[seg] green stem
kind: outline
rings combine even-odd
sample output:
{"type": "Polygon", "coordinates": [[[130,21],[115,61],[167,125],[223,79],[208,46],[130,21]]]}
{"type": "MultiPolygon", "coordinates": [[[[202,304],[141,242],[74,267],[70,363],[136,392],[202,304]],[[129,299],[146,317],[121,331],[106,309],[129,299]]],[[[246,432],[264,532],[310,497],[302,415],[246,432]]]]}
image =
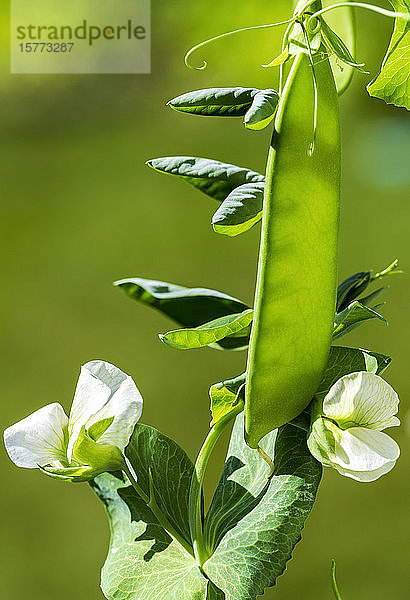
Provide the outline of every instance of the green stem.
{"type": "Polygon", "coordinates": [[[188,513],[189,517],[189,522],[195,557],[200,567],[207,561],[210,555],[210,551],[206,542],[203,529],[202,508],[202,488],[207,465],[211,454],[219,438],[227,426],[239,413],[243,411],[244,405],[241,400],[236,407],[213,426],[206,439],[200,451],[195,464],[194,473],[191,482],[188,513]]]}
{"type": "Polygon", "coordinates": [[[207,66],[207,62],[203,61],[202,65],[197,67],[191,65],[189,61],[192,54],[201,48],[207,45],[224,38],[230,36],[240,33],[248,31],[271,28],[279,26],[293,22],[293,18],[283,21],[270,24],[256,26],[252,26],[243,28],[225,33],[211,38],[195,46],[189,50],[185,57],[185,63],[187,67],[196,70],[204,70],[207,66]]]}
{"type": "Polygon", "coordinates": [[[176,530],[171,524],[159,507],[156,501],[155,497],[151,470],[149,473],[150,496],[147,495],[138,483],[124,459],[123,467],[122,469],[125,473],[134,489],[137,493],[150,509],[159,523],[163,528],[175,541],[181,545],[184,550],[194,557],[193,550],[191,546],[176,530]]]}
{"type": "Polygon", "coordinates": [[[334,559],[332,559],[331,564],[331,575],[332,589],[336,600],[342,600],[337,584],[336,577],[336,563],[334,559]]]}
{"type": "Polygon", "coordinates": [[[348,2],[343,2],[337,3],[327,7],[323,8],[312,15],[309,20],[316,18],[321,15],[336,8],[349,7],[363,8],[381,15],[393,18],[402,18],[410,21],[410,15],[405,13],[401,13],[387,10],[375,5],[365,3],[357,2],[348,2]]]}

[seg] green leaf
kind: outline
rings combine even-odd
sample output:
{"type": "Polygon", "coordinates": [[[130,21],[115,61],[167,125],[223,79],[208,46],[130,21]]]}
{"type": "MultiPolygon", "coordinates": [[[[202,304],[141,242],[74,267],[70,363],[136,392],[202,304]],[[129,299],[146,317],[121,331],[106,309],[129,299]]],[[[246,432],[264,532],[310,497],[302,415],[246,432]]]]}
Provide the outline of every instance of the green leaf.
{"type": "Polygon", "coordinates": [[[352,301],[359,297],[360,294],[366,290],[371,281],[371,271],[361,272],[356,273],[345,280],[338,286],[337,293],[337,300],[336,309],[338,313],[347,308],[352,301]]]}
{"type": "MultiPolygon", "coordinates": [[[[113,284],[124,290],[129,297],[137,301],[155,308],[160,311],[183,327],[196,327],[206,322],[231,314],[241,312],[249,308],[246,304],[233,297],[218,291],[205,288],[189,288],[165,282],[139,278],[130,278],[117,281],[113,284]]],[[[228,338],[219,342],[218,347],[228,349],[233,349],[243,346],[244,341],[237,338],[228,338]]]]}
{"type": "Polygon", "coordinates": [[[335,324],[334,328],[333,339],[336,339],[346,334],[365,321],[372,319],[378,319],[386,322],[385,318],[373,309],[363,305],[357,301],[353,301],[345,310],[335,315],[335,324]]]}
{"type": "Polygon", "coordinates": [[[237,117],[244,116],[252,105],[254,98],[260,90],[253,88],[233,87],[235,88],[212,88],[189,92],[169,101],[168,105],[176,111],[205,116],[216,116],[237,117]]]}
{"type": "Polygon", "coordinates": [[[147,165],[160,172],[176,176],[184,180],[212,198],[222,202],[235,188],[246,183],[257,182],[264,181],[264,175],[251,170],[211,159],[180,156],[153,159],[147,162],[147,165]]]}
{"type": "Polygon", "coordinates": [[[267,127],[272,121],[276,113],[277,105],[278,107],[279,95],[275,90],[269,89],[258,91],[255,96],[252,104],[245,116],[244,123],[248,129],[257,130],[261,130],[267,127]]]}
{"type": "Polygon", "coordinates": [[[240,313],[234,314],[219,318],[192,329],[182,329],[171,331],[160,336],[161,341],[172,347],[179,349],[193,349],[208,346],[225,338],[233,336],[242,339],[249,339],[250,328],[253,318],[253,310],[249,309],[240,313]]]}
{"type": "MultiPolygon", "coordinates": [[[[153,600],[157,598],[164,600],[186,599],[205,600],[208,582],[198,569],[192,556],[167,534],[148,507],[129,484],[120,478],[110,474],[105,474],[96,478],[92,486],[106,507],[110,521],[111,531],[111,540],[109,552],[102,574],[102,588],[107,600],[153,600]]],[[[149,468],[152,473],[156,501],[169,520],[185,539],[189,539],[187,509],[189,487],[194,467],[183,450],[174,442],[151,427],[138,424],[125,453],[138,475],[138,483],[149,495],[149,468]]]]}
{"type": "MultiPolygon", "coordinates": [[[[326,20],[332,29],[343,41],[352,55],[355,56],[356,46],[356,31],[353,7],[346,6],[326,13],[326,20]]],[[[332,69],[335,79],[337,90],[339,95],[343,94],[348,87],[352,79],[354,72],[354,68],[345,64],[341,66],[338,60],[334,55],[330,57],[332,69]]],[[[322,2],[323,8],[335,3],[333,0],[324,0],[322,2]]]]}
{"type": "Polygon", "coordinates": [[[363,64],[356,61],[349,49],[344,42],[329,26],[323,18],[321,20],[321,29],[323,38],[327,46],[336,56],[341,61],[351,67],[355,68],[365,74],[367,72],[362,68],[363,64]]]}
{"type": "MultiPolygon", "coordinates": [[[[347,308],[352,301],[359,297],[361,293],[365,291],[370,284],[389,275],[396,274],[401,274],[402,272],[398,267],[398,261],[396,260],[380,272],[373,274],[372,271],[360,272],[356,273],[345,280],[338,286],[337,293],[337,300],[336,309],[338,313],[347,308]]],[[[380,288],[365,298],[359,299],[359,302],[366,305],[380,293],[387,288],[380,288]]]]}
{"type": "Polygon", "coordinates": [[[245,116],[244,123],[247,128],[259,130],[267,126],[272,120],[276,111],[279,98],[278,93],[272,89],[260,90],[253,88],[210,88],[187,93],[172,100],[167,104],[178,111],[205,116],[217,116],[232,117],[245,116]]]}
{"type": "Polygon", "coordinates": [[[243,434],[244,427],[243,415],[239,415],[234,427],[223,474],[205,521],[205,532],[210,550],[215,549],[215,554],[203,565],[204,572],[225,594],[225,600],[255,600],[258,595],[262,595],[265,589],[274,585],[277,578],[283,572],[295,545],[299,540],[306,519],[313,506],[322,471],[321,466],[312,456],[306,447],[306,433],[289,425],[267,435],[260,444],[270,457],[274,456],[275,470],[273,477],[267,481],[269,468],[256,451],[246,445],[243,434]]]}
{"type": "MultiPolygon", "coordinates": [[[[379,73],[376,77],[367,87],[368,92],[371,96],[379,98],[383,100],[388,104],[393,104],[399,107],[405,107],[410,111],[410,21],[403,18],[396,18],[394,29],[390,43],[379,73]]],[[[408,3],[404,0],[389,0],[395,11],[403,13],[410,13],[410,9],[408,3]]]]}
{"type": "Polygon", "coordinates": [[[263,208],[264,182],[256,182],[241,185],[231,192],[215,213],[212,220],[212,224],[215,232],[231,236],[236,236],[248,230],[254,225],[261,220],[263,208]]]}
{"type": "Polygon", "coordinates": [[[212,422],[210,426],[213,426],[234,409],[243,398],[244,387],[246,380],[246,372],[234,378],[215,384],[210,388],[209,393],[211,401],[212,422]]]}
{"type": "Polygon", "coordinates": [[[391,358],[385,355],[361,349],[345,347],[331,346],[328,364],[317,393],[327,393],[337,380],[348,374],[360,371],[372,371],[379,375],[383,373],[391,363],[391,358]]]}

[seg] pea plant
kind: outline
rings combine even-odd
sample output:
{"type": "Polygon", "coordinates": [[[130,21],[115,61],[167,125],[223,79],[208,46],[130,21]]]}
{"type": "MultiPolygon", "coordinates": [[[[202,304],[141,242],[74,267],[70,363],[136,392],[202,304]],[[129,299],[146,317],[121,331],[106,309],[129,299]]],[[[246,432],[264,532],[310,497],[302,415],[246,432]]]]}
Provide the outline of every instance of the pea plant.
{"type": "MultiPolygon", "coordinates": [[[[340,173],[339,95],[346,91],[355,70],[363,73],[364,65],[356,60],[353,9],[366,9],[395,19],[394,32],[380,71],[368,86],[369,95],[410,110],[409,35],[409,8],[404,0],[390,0],[394,11],[358,2],[322,3],[318,0],[301,0],[288,20],[245,29],[285,27],[281,53],[264,66],[280,68],[279,89],[213,88],[186,93],[168,102],[175,111],[206,117],[242,118],[246,128],[255,130],[273,127],[265,174],[211,159],[186,156],[156,158],[147,162],[155,171],[178,177],[219,203],[211,222],[215,233],[235,238],[261,222],[258,274],[253,308],[225,293],[200,287],[192,288],[156,280],[129,277],[115,283],[133,300],[158,309],[179,326],[159,336],[163,343],[180,350],[208,347],[219,351],[248,350],[243,373],[211,386],[209,393],[212,418],[210,429],[194,465],[180,446],[154,428],[140,423],[142,398],[132,378],[104,360],[91,361],[82,367],[69,418],[59,404],[49,404],[5,430],[5,446],[11,459],[17,466],[40,469],[46,475],[66,481],[88,482],[107,508],[112,537],[102,576],[102,589],[108,600],[256,600],[283,573],[315,501],[324,465],[358,482],[372,482],[393,468],[399,456],[398,444],[382,430],[397,425],[398,395],[381,376],[392,359],[375,351],[339,346],[339,339],[369,319],[384,321],[378,297],[386,289],[377,285],[381,279],[399,272],[397,260],[383,270],[357,272],[337,286],[337,256],[340,173]],[[209,508],[205,511],[203,499],[203,479],[216,442],[230,423],[234,422],[225,466],[209,508]],[[338,15],[333,29],[326,19],[332,10],[338,15]]],[[[210,43],[245,30],[237,30],[199,44],[186,55],[186,65],[196,68],[192,55],[210,43]]],[[[340,598],[332,563],[332,582],[335,598],[340,598]]]]}

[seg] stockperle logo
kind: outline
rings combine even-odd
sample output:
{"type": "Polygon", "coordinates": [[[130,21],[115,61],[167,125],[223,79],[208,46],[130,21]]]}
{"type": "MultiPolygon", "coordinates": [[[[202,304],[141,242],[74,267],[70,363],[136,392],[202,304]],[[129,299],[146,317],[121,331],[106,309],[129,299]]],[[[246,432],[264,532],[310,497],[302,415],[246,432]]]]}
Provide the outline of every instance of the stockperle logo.
{"type": "Polygon", "coordinates": [[[150,0],[69,0],[11,0],[11,73],[150,73],[150,0]]]}

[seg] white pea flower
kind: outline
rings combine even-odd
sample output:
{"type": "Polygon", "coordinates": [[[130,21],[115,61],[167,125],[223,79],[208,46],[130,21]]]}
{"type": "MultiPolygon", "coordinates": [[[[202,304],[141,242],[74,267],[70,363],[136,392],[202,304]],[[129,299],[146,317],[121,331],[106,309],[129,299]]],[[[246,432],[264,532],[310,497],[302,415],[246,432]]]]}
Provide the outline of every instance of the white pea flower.
{"type": "Polygon", "coordinates": [[[311,426],[308,437],[308,446],[313,456],[323,464],[334,468],[341,474],[359,481],[368,482],[375,480],[392,469],[401,452],[396,442],[382,431],[386,428],[400,425],[400,421],[395,415],[398,409],[399,398],[390,385],[377,375],[367,372],[357,372],[345,376],[338,380],[323,399],[318,398],[313,402],[311,426]]]}
{"type": "Polygon", "coordinates": [[[73,481],[88,481],[103,472],[121,470],[124,464],[122,453],[128,443],[142,411],[142,398],[132,378],[113,365],[103,361],[92,361],[82,366],[70,414],[68,418],[60,404],[54,403],[43,407],[26,418],[5,430],[4,439],[7,452],[12,461],[19,467],[32,468],[39,468],[50,476],[73,481]]]}

